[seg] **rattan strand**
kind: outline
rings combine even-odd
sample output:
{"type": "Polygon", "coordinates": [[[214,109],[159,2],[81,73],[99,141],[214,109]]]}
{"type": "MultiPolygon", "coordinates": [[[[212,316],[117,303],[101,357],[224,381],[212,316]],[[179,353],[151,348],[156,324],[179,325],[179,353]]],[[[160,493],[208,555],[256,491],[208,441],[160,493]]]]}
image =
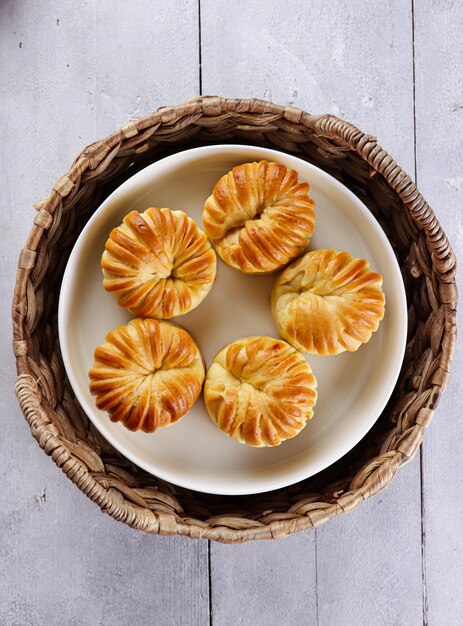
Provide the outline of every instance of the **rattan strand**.
{"type": "Polygon", "coordinates": [[[56,182],[50,195],[38,204],[33,228],[20,254],[13,304],[14,349],[18,375],[16,390],[20,406],[39,445],[87,496],[114,518],[146,532],[164,535],[182,535],[231,543],[260,539],[279,539],[303,529],[315,527],[344,512],[350,511],[385,487],[403,464],[414,458],[448,379],[456,335],[455,315],[457,299],[455,281],[456,259],[434,214],[410,178],[378,144],[374,137],[331,115],[314,116],[293,107],[280,106],[261,100],[233,100],[216,97],[198,97],[179,106],[165,107],[141,119],[133,120],[112,135],[85,148],[67,173],[56,182]],[[355,192],[379,220],[395,250],[402,269],[409,306],[409,328],[407,348],[399,381],[390,401],[374,428],[350,453],[319,475],[278,491],[253,496],[233,497],[212,496],[177,488],[147,474],[123,458],[96,431],[80,408],[66,378],[57,340],[57,306],[61,280],[67,258],[81,228],[105,197],[138,169],[169,154],[198,145],[226,142],[242,143],[274,147],[303,158],[325,169],[355,192]]]}

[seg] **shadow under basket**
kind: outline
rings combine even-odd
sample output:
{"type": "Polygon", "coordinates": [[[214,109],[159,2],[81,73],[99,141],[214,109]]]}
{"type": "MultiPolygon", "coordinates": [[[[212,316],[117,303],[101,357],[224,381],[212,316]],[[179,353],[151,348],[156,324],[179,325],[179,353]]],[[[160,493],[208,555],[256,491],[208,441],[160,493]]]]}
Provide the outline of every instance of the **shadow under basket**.
{"type": "Polygon", "coordinates": [[[20,254],[13,304],[14,344],[18,376],[16,387],[19,404],[39,445],[80,489],[109,515],[135,528],[159,535],[180,535],[232,543],[261,539],[278,539],[307,528],[318,526],[331,518],[351,510],[386,486],[400,467],[415,456],[448,379],[456,335],[456,260],[446,237],[432,211],[412,181],[372,136],[331,115],[314,116],[293,107],[278,106],[265,101],[199,97],[178,106],[161,108],[157,112],[129,123],[103,140],[88,146],[75,160],[69,172],[56,182],[50,195],[36,205],[37,213],[29,236],[20,254]],[[174,486],[145,473],[117,452],[95,429],[79,405],[68,382],[60,354],[57,326],[57,306],[64,268],[77,237],[92,214],[114,189],[142,168],[170,154],[193,147],[220,143],[238,143],[276,148],[313,163],[339,180],[363,201],[382,226],[397,255],[406,288],[408,307],[408,341],[400,376],[389,403],[367,436],[349,453],[321,473],[286,488],[257,495],[228,497],[203,494],[174,486]]]}

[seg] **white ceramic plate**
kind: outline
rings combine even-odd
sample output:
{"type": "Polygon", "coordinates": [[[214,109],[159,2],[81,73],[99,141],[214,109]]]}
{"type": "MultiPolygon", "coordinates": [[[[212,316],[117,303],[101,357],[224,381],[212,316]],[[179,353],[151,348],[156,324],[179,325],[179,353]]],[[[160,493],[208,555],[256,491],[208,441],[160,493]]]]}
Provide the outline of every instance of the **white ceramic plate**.
{"type": "MultiPolygon", "coordinates": [[[[64,276],[59,303],[59,334],[63,359],[70,382],[81,405],[94,424],[110,443],[129,459],[147,471],[172,483],[203,492],[232,495],[255,493],[276,489],[308,477],[324,469],[348,452],[371,428],[389,399],[399,373],[405,348],[407,311],[403,282],[393,250],[378,223],[357,197],[327,173],[295,157],[268,149],[235,145],[219,145],[188,150],[166,158],[144,169],[125,182],[102,204],[86,225],[71,253],[64,276]],[[179,423],[151,434],[129,432],[120,424],[111,423],[107,415],[96,408],[88,387],[88,371],[92,364],[94,350],[108,332],[132,317],[103,289],[100,259],[108,234],[132,208],[143,211],[150,206],[184,210],[201,225],[203,203],[219,178],[236,164],[265,158],[280,162],[298,171],[301,179],[310,182],[316,206],[316,227],[309,249],[334,248],[368,259],[372,267],[383,275],[386,298],[386,313],[378,332],[356,352],[327,357],[308,357],[318,381],[318,398],[314,418],[298,436],[272,449],[257,449],[243,445],[225,436],[210,419],[201,398],[179,423]]],[[[275,275],[262,277],[247,276],[231,269],[219,260],[217,280],[208,297],[193,311],[175,320],[196,338],[208,366],[219,349],[231,341],[250,335],[278,335],[271,313],[269,298],[275,275]]]]}

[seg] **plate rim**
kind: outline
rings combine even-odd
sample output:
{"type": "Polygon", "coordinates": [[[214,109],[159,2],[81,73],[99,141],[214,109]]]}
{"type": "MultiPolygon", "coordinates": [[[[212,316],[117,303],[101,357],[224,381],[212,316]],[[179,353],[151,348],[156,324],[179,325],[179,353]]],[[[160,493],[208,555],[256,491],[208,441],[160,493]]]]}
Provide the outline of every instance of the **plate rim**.
{"type": "Polygon", "coordinates": [[[130,177],[114,190],[98,207],[88,220],[74,244],[66,264],[60,289],[58,307],[58,335],[63,363],[67,376],[77,400],[91,422],[104,438],[126,458],[153,476],[184,488],[215,495],[237,496],[269,492],[291,485],[315,475],[330,466],[354,448],[365,436],[377,421],[390,398],[399,377],[405,352],[408,326],[406,292],[397,258],[384,230],[368,208],[349,188],[321,168],[295,155],[271,148],[244,144],[215,144],[186,149],[167,156],[148,165],[130,177]],[[260,152],[269,155],[261,158],[282,157],[292,160],[296,170],[298,161],[314,170],[332,186],[349,195],[362,214],[362,219],[367,219],[381,240],[390,260],[389,264],[399,279],[395,285],[402,309],[400,334],[394,362],[396,365],[394,374],[389,376],[389,385],[380,387],[383,391],[383,401],[377,405],[374,418],[370,418],[367,425],[360,429],[362,434],[349,442],[339,454],[339,447],[330,455],[326,452],[323,462],[316,463],[314,471],[304,472],[304,466],[286,472],[280,480],[273,476],[265,478],[255,476],[249,479],[250,485],[246,489],[241,486],[237,489],[227,486],[220,489],[204,483],[202,477],[191,480],[175,477],[167,471],[157,469],[134,454],[97,419],[92,416],[92,408],[80,392],[80,386],[74,376],[74,367],[68,350],[66,324],[69,314],[67,304],[70,300],[70,294],[77,268],[75,261],[82,243],[101,215],[107,212],[114,198],[147,176],[161,164],[181,165],[182,158],[193,157],[197,154],[236,152],[260,152]],[[252,486],[256,481],[260,481],[258,488],[252,486]],[[260,483],[271,483],[270,487],[260,483]]]}

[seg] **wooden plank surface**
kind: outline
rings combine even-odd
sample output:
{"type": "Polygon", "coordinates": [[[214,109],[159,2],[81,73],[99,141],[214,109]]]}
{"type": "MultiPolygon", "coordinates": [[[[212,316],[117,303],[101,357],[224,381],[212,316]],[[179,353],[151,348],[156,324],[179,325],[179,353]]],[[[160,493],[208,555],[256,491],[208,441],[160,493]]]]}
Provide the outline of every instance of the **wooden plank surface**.
{"type": "Polygon", "coordinates": [[[33,220],[32,203],[44,196],[83,146],[136,116],[143,115],[160,105],[179,102],[199,93],[199,16],[201,20],[201,91],[234,97],[263,97],[282,103],[293,103],[313,112],[332,112],[373,133],[411,175],[414,171],[414,112],[416,116],[417,182],[446,228],[459,255],[463,254],[462,194],[463,137],[462,4],[448,1],[414,0],[414,23],[411,1],[369,2],[340,0],[322,3],[203,0],[171,0],[162,4],[140,0],[130,2],[51,0],[45,3],[4,0],[0,5],[0,123],[2,147],[0,198],[3,206],[4,244],[0,248],[1,269],[0,294],[4,323],[0,336],[0,382],[3,422],[0,450],[2,485],[0,492],[0,624],[19,626],[160,624],[284,626],[295,623],[322,625],[457,625],[463,623],[463,555],[462,458],[458,446],[462,439],[459,413],[463,398],[461,382],[455,375],[463,366],[461,346],[457,351],[453,378],[425,442],[422,471],[423,503],[420,496],[420,458],[403,468],[388,489],[351,514],[339,518],[313,532],[302,533],[284,541],[231,546],[199,542],[178,538],[159,538],[138,533],[104,515],[61,474],[34,442],[13,395],[14,378],[9,311],[18,253],[33,220]],[[415,46],[415,108],[413,74],[413,39],[415,46]]]}
{"type": "MultiPolygon", "coordinates": [[[[400,0],[389,3],[344,2],[316,3],[287,2],[281,3],[216,2],[212,0],[201,0],[202,92],[235,97],[264,97],[279,103],[292,103],[314,113],[332,112],[377,135],[382,143],[413,176],[414,170],[413,54],[411,5],[400,0]]],[[[253,546],[236,551],[219,545],[211,544],[211,583],[213,623],[222,626],[232,624],[235,615],[245,624],[283,624],[288,604],[310,624],[354,626],[360,624],[420,624],[422,616],[420,487],[420,468],[418,459],[403,470],[386,492],[366,503],[355,513],[335,520],[313,533],[309,531],[271,548],[269,559],[265,547],[253,546]]]]}
{"type": "MultiPolygon", "coordinates": [[[[463,4],[459,2],[442,2],[427,0],[415,0],[416,121],[417,135],[417,178],[420,189],[437,214],[460,262],[463,256],[463,4]]],[[[439,405],[435,420],[428,430],[422,450],[423,462],[423,510],[424,562],[423,575],[426,624],[463,624],[463,484],[461,479],[463,469],[461,409],[463,405],[463,353],[461,339],[457,346],[450,385],[439,405]]],[[[458,280],[460,298],[463,291],[461,265],[458,280]]],[[[461,332],[463,318],[460,311],[458,323],[461,332]]]]}
{"type": "Polygon", "coordinates": [[[90,141],[96,140],[136,116],[198,93],[198,28],[196,3],[104,2],[4,2],[0,3],[1,126],[2,148],[0,195],[4,228],[2,239],[0,288],[2,313],[1,352],[2,435],[0,441],[2,485],[0,492],[0,526],[3,544],[0,550],[0,625],[5,626],[83,626],[155,624],[209,625],[208,543],[178,538],[160,538],[138,533],[102,514],[47,458],[31,436],[13,393],[15,375],[11,347],[10,306],[18,254],[34,219],[33,203],[46,195],[52,183],[62,175],[78,152],[90,141]]]}
{"type": "Polygon", "coordinates": [[[233,546],[211,543],[211,622],[212,626],[259,625],[273,626],[291,624],[305,624],[309,625],[317,623],[317,599],[314,591],[316,583],[315,533],[299,533],[282,541],[256,542],[239,546],[233,546]]]}

